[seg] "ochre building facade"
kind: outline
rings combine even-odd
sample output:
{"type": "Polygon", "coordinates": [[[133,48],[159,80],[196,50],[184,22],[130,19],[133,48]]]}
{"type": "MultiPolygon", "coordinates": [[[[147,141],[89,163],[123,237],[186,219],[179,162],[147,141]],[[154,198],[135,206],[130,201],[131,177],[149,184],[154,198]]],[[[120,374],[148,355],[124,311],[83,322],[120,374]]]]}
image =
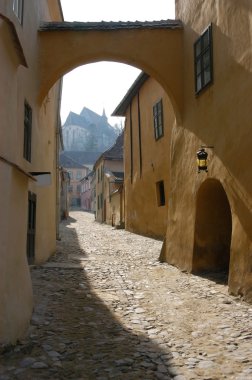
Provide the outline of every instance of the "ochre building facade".
{"type": "Polygon", "coordinates": [[[116,23],[63,23],[58,1],[31,1],[27,10],[25,1],[23,12],[13,11],[13,2],[0,0],[0,25],[1,29],[0,46],[1,68],[0,74],[1,126],[0,151],[1,155],[0,172],[2,189],[0,239],[1,254],[0,301],[0,341],[13,341],[23,333],[28,324],[32,309],[32,291],[26,255],[27,229],[28,209],[33,210],[36,200],[36,231],[40,231],[35,240],[35,262],[43,262],[55,249],[55,214],[56,160],[55,155],[57,114],[56,110],[60,92],[57,82],[65,73],[80,65],[103,60],[111,60],[136,66],[158,81],[168,95],[173,108],[176,122],[172,130],[170,148],[170,173],[169,198],[166,240],[162,252],[162,259],[187,271],[205,271],[226,270],[229,274],[229,292],[240,295],[252,302],[252,179],[250,166],[251,158],[251,73],[252,69],[251,32],[252,3],[247,0],[176,0],[176,21],[116,23]],[[209,160],[207,171],[197,171],[196,152],[205,145],[209,160]],[[35,172],[51,172],[53,183],[46,188],[39,188],[34,176],[35,172]],[[29,139],[32,120],[32,140],[29,139]],[[22,23],[18,18],[23,15],[22,23]]]}
{"type": "Polygon", "coordinates": [[[57,226],[56,196],[57,172],[57,150],[59,146],[59,112],[58,107],[60,96],[60,84],[56,84],[51,88],[44,101],[39,105],[37,101],[38,70],[37,59],[39,50],[37,32],[41,20],[62,21],[61,7],[57,1],[34,1],[30,2],[22,1],[6,1],[0,0],[0,59],[1,63],[0,78],[0,176],[1,192],[0,207],[1,211],[0,230],[0,343],[14,342],[18,338],[23,335],[29,324],[33,307],[32,287],[28,263],[40,263],[46,260],[55,250],[57,226]],[[42,179],[46,177],[51,179],[47,183],[42,179]]]}
{"type": "Polygon", "coordinates": [[[248,1],[176,0],[176,18],[183,22],[183,70],[180,74],[183,78],[183,110],[181,120],[172,131],[171,162],[171,183],[166,241],[162,253],[162,258],[170,263],[190,272],[213,271],[223,270],[228,272],[229,291],[234,294],[243,296],[247,300],[252,301],[252,180],[250,164],[252,158],[251,99],[252,72],[251,27],[252,4],[248,1]],[[208,154],[208,172],[204,171],[197,172],[196,153],[202,146],[210,147],[205,149],[208,154]]]}
{"type": "Polygon", "coordinates": [[[167,94],[157,81],[144,73],[141,73],[114,112],[114,116],[125,116],[124,150],[125,184],[125,228],[132,232],[160,239],[164,239],[167,227],[167,218],[169,193],[170,173],[170,158],[171,132],[175,122],[175,117],[172,105],[167,94]]]}
{"type": "MultiPolygon", "coordinates": [[[[95,204],[96,205],[95,212],[95,217],[97,221],[101,223],[104,222],[112,225],[112,213],[117,213],[111,209],[111,192],[118,188],[115,183],[115,180],[107,178],[110,172],[110,178],[114,178],[118,177],[123,178],[124,167],[123,166],[123,148],[124,134],[122,133],[118,136],[114,145],[100,156],[94,165],[95,178],[94,176],[95,196],[96,199],[95,204]]],[[[118,211],[119,215],[123,212],[118,211]]],[[[118,206],[119,208],[121,204],[119,202],[118,206]]]]}

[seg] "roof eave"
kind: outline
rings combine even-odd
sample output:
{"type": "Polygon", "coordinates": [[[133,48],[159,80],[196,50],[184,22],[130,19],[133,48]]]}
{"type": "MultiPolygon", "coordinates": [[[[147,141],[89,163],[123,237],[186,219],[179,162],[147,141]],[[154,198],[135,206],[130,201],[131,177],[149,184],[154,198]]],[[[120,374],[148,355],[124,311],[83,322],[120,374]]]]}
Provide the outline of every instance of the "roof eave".
{"type": "Polygon", "coordinates": [[[148,73],[142,72],[140,74],[129,89],[119,104],[115,109],[111,115],[112,116],[125,116],[126,111],[131,101],[135,96],[138,92],[139,90],[145,82],[149,77],[148,73]]]}
{"type": "Polygon", "coordinates": [[[86,31],[90,30],[103,31],[113,30],[136,29],[180,29],[184,26],[180,20],[173,20],[167,19],[169,20],[145,21],[110,21],[88,22],[80,22],[76,21],[72,22],[55,22],[41,22],[39,29],[40,32],[55,31],[86,31]]]}

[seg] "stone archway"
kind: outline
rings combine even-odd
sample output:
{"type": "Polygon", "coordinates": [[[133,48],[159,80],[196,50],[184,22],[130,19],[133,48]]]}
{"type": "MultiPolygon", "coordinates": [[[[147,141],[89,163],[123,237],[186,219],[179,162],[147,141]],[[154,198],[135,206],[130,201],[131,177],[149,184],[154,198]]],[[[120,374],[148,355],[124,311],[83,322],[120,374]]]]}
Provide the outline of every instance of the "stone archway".
{"type": "Polygon", "coordinates": [[[166,21],[140,22],[94,22],[90,23],[72,22],[46,22],[41,24],[39,29],[38,70],[39,74],[38,91],[38,101],[41,105],[51,87],[64,75],[79,66],[102,61],[108,61],[128,64],[141,69],[160,83],[168,95],[173,106],[177,120],[180,124],[183,107],[183,26],[181,22],[176,20],[168,20],[166,21]]]}
{"type": "Polygon", "coordinates": [[[212,179],[207,179],[201,186],[197,194],[195,228],[194,243],[193,256],[192,271],[195,272],[205,271],[210,272],[217,272],[222,271],[228,273],[229,269],[231,236],[232,234],[232,219],[231,210],[227,196],[222,185],[218,180],[212,179]]]}

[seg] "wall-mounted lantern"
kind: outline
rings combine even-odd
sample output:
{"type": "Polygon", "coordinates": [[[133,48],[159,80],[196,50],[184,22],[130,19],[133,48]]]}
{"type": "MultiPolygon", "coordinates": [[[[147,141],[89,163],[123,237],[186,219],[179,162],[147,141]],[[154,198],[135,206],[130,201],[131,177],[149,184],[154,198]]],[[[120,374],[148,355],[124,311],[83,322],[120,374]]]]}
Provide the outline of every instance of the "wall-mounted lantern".
{"type": "Polygon", "coordinates": [[[198,150],[197,155],[198,172],[199,174],[202,171],[208,172],[207,167],[207,159],[208,155],[204,148],[200,148],[202,149],[198,150]]]}
{"type": "Polygon", "coordinates": [[[205,150],[205,148],[215,148],[212,146],[201,146],[201,149],[196,153],[197,157],[198,173],[200,173],[202,171],[208,172],[208,154],[205,150]]]}

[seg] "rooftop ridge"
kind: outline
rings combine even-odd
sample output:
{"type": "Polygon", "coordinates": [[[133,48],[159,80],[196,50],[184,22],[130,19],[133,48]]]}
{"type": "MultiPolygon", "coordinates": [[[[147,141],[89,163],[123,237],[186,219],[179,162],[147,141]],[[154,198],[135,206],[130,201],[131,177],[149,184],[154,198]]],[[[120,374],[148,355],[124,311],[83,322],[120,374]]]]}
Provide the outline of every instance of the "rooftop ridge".
{"type": "Polygon", "coordinates": [[[179,29],[183,28],[183,23],[179,20],[175,20],[167,19],[169,20],[147,21],[110,21],[88,22],[81,22],[77,21],[71,22],[43,22],[40,24],[39,31],[49,31],[72,30],[76,31],[95,30],[109,30],[132,29],[179,29]]]}

